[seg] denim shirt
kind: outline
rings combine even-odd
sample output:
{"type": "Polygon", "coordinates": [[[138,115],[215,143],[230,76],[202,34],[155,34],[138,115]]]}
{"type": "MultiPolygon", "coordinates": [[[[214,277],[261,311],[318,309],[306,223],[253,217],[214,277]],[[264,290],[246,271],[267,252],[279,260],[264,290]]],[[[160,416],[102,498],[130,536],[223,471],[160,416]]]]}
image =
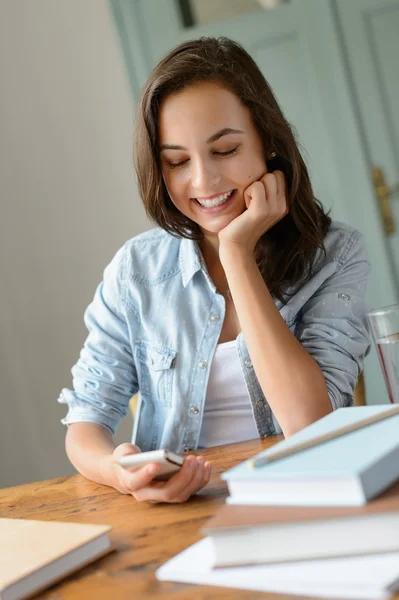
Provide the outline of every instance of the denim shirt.
{"type": "MultiPolygon", "coordinates": [[[[217,290],[208,273],[197,242],[175,237],[156,227],[131,239],[119,250],[104,272],[104,277],[84,315],[85,323],[89,332],[78,361],[72,370],[73,390],[63,389],[58,401],[68,405],[68,413],[61,422],[65,424],[86,421],[103,425],[114,434],[119,423],[128,410],[130,397],[139,392],[132,439],[143,451],[166,447],[177,452],[189,451],[198,447],[210,368],[225,317],[225,300],[217,290]]],[[[333,409],[353,404],[353,392],[369,346],[369,339],[364,298],[370,266],[361,233],[339,222],[333,222],[325,238],[325,254],[319,249],[313,264],[311,280],[291,290],[286,305],[275,299],[281,317],[306,350],[317,362],[323,373],[333,409]]],[[[263,393],[253,368],[244,338],[241,332],[237,338],[237,351],[248,391],[259,437],[281,433],[281,429],[263,393]]]]}

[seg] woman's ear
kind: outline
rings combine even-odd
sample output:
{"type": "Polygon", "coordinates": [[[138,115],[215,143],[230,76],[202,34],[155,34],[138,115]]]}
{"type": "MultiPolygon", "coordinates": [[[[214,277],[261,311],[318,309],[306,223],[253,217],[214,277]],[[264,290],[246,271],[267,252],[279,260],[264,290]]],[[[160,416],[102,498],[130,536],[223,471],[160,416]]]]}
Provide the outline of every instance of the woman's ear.
{"type": "Polygon", "coordinates": [[[279,169],[279,164],[277,153],[274,151],[267,153],[267,158],[266,163],[268,172],[272,172],[279,169]]]}

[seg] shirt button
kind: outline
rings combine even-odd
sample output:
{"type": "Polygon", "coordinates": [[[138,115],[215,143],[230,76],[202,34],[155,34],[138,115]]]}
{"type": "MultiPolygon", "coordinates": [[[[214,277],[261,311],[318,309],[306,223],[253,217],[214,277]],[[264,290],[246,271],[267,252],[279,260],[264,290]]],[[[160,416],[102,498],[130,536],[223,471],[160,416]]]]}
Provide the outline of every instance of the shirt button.
{"type": "Polygon", "coordinates": [[[207,365],[206,361],[202,361],[204,360],[200,361],[199,366],[201,369],[205,369],[207,366],[207,365]]]}
{"type": "Polygon", "coordinates": [[[212,315],[211,316],[211,320],[213,321],[217,321],[219,320],[219,316],[214,314],[212,315]]]}
{"type": "Polygon", "coordinates": [[[196,414],[200,413],[199,412],[199,409],[197,407],[193,406],[191,406],[190,409],[191,413],[196,414]]]}
{"type": "Polygon", "coordinates": [[[245,363],[244,363],[247,368],[251,368],[252,367],[252,363],[251,360],[245,360],[245,363]]]}
{"type": "Polygon", "coordinates": [[[344,293],[340,293],[339,295],[338,293],[338,298],[339,298],[345,301],[349,301],[351,298],[348,294],[344,293]]]}
{"type": "Polygon", "coordinates": [[[262,400],[260,400],[256,402],[256,406],[259,408],[261,408],[265,406],[265,402],[262,400]]]}

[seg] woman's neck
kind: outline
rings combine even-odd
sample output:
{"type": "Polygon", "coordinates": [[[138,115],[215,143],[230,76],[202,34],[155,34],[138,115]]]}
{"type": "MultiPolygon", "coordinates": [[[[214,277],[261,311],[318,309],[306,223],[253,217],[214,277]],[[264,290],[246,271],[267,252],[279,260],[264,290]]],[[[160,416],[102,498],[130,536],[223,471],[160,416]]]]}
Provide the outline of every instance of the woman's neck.
{"type": "Polygon", "coordinates": [[[223,269],[222,268],[219,256],[219,239],[217,234],[213,235],[205,234],[205,237],[199,243],[200,248],[206,265],[209,273],[218,272],[223,269]]]}
{"type": "Polygon", "coordinates": [[[217,289],[226,297],[228,288],[226,276],[219,257],[219,239],[217,234],[212,236],[205,236],[204,239],[199,242],[199,244],[209,275],[212,279],[217,289]]]}

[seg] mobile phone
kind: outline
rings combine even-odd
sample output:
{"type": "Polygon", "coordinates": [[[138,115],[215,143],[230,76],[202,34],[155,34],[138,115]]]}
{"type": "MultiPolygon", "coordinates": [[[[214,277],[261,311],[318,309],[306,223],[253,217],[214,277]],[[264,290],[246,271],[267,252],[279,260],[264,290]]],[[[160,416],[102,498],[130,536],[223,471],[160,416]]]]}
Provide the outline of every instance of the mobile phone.
{"type": "Polygon", "coordinates": [[[154,479],[161,480],[167,480],[180,469],[184,462],[184,458],[169,450],[165,449],[161,449],[161,450],[142,452],[121,457],[118,462],[123,467],[130,470],[134,470],[151,463],[156,463],[160,465],[160,471],[154,479]]]}

